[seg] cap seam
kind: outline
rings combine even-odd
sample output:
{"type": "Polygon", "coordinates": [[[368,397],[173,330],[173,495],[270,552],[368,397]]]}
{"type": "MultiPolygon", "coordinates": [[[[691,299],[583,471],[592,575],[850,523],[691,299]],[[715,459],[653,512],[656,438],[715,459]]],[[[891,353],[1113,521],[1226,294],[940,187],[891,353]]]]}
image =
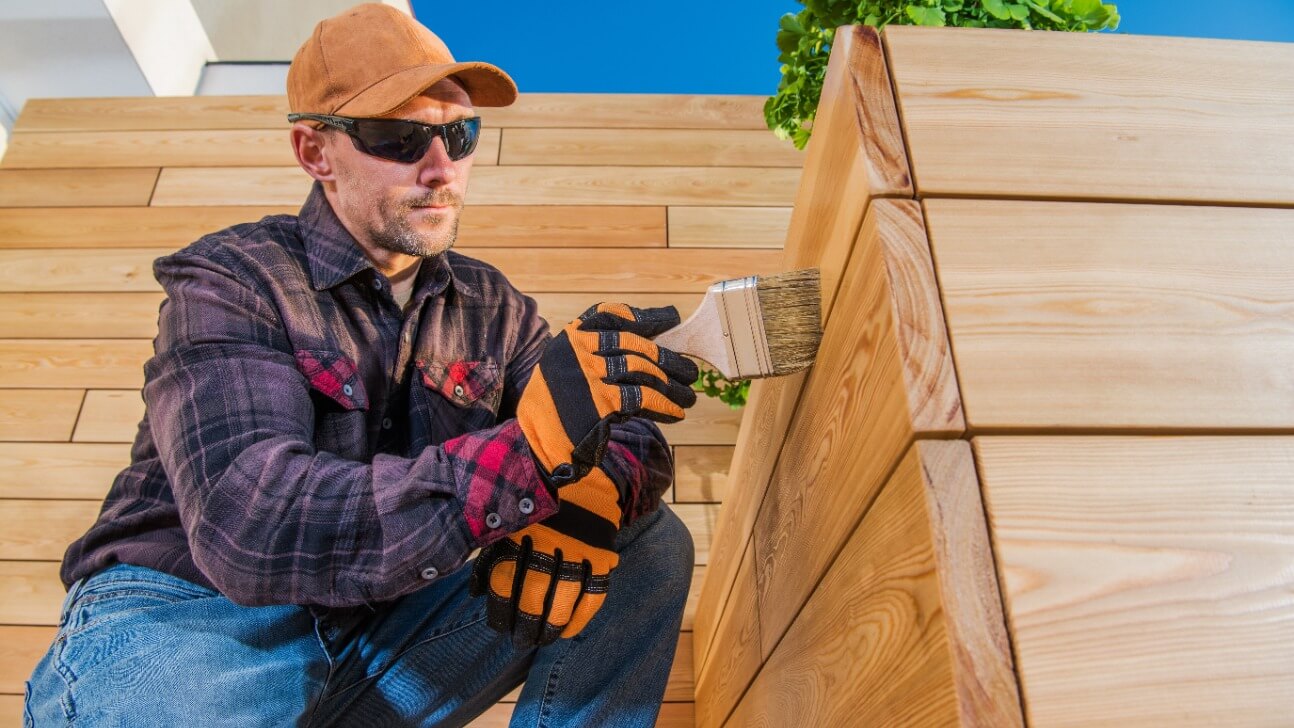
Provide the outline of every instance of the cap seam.
{"type": "MultiPolygon", "coordinates": [[[[325,89],[331,88],[331,73],[327,59],[327,54],[324,47],[323,33],[325,22],[320,22],[317,29],[320,59],[324,70],[325,89]]],[[[339,106],[328,111],[335,111],[339,106]]]]}

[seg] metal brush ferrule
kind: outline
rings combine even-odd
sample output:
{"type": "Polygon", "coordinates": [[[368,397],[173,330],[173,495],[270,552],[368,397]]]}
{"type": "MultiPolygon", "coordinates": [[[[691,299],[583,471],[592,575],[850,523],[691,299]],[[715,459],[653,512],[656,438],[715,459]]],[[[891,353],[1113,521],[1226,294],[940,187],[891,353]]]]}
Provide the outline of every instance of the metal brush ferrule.
{"type": "Polygon", "coordinates": [[[769,348],[757,291],[758,276],[748,276],[743,278],[723,281],[712,285],[709,290],[716,292],[723,334],[736,374],[733,378],[740,379],[768,376],[772,374],[771,354],[769,348]]]}

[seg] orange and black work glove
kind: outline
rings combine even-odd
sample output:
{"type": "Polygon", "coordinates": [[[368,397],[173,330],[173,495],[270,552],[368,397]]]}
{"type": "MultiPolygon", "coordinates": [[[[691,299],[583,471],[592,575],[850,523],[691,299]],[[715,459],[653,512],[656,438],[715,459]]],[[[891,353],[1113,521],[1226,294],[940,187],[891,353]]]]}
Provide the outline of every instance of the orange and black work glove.
{"type": "Polygon", "coordinates": [[[604,303],[590,308],[550,341],[518,405],[518,419],[535,456],[538,471],[559,498],[559,512],[486,547],[475,562],[469,590],[474,596],[487,595],[488,624],[512,636],[517,647],[544,645],[580,632],[604,602],[611,573],[619,563],[613,540],[626,515],[641,508],[641,494],[620,489],[639,487],[638,483],[617,484],[600,465],[609,440],[611,423],[641,415],[664,423],[682,420],[682,409],[696,403],[691,386],[698,374],[695,363],[646,339],[679,324],[679,314],[673,307],[646,309],[604,303]]]}

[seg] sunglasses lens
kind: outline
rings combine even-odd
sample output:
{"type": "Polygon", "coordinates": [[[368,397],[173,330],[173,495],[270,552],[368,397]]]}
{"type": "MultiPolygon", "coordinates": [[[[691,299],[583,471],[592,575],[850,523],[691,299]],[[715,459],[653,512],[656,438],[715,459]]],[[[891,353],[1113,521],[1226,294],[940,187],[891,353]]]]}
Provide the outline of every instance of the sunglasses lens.
{"type": "Polygon", "coordinates": [[[479,136],[479,120],[474,118],[452,123],[444,126],[429,126],[401,120],[366,120],[357,124],[353,136],[364,153],[402,163],[413,163],[425,155],[438,131],[442,132],[445,148],[451,160],[457,161],[471,154],[475,149],[479,136]]]}

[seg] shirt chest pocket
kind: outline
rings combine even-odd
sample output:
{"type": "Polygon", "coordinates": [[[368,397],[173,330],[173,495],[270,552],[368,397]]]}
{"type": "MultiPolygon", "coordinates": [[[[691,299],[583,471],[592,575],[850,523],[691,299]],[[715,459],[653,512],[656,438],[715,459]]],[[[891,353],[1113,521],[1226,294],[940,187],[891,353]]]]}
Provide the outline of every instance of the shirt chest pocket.
{"type": "Polygon", "coordinates": [[[420,359],[414,362],[418,373],[418,381],[427,394],[430,417],[439,435],[446,438],[495,425],[503,391],[503,382],[499,365],[491,360],[446,360],[420,359]]]}
{"type": "Polygon", "coordinates": [[[364,459],[367,448],[366,412],[369,407],[368,395],[356,363],[343,352],[319,349],[300,349],[295,352],[296,363],[299,370],[307,380],[315,413],[313,444],[317,450],[327,451],[351,459],[364,459]]]}

